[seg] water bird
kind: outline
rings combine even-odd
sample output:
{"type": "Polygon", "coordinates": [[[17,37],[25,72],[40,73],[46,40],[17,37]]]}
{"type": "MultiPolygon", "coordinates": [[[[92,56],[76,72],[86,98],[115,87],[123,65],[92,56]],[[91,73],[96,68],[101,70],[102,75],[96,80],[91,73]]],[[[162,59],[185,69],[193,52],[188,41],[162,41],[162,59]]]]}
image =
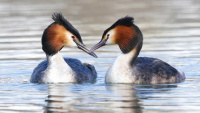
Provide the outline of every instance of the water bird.
{"type": "Polygon", "coordinates": [[[89,82],[93,82],[95,81],[97,77],[97,73],[94,66],[87,63],[82,63],[80,60],[72,58],[63,58],[59,52],[64,46],[69,47],[77,47],[90,55],[94,57],[97,57],[95,53],[91,52],[87,48],[83,43],[80,35],[77,29],[72,26],[67,19],[65,19],[61,13],[55,13],[51,15],[54,22],[47,27],[44,31],[42,37],[42,48],[46,55],[47,60],[44,61],[39,64],[34,70],[31,76],[30,81],[30,82],[35,83],[78,83],[89,82]]]}
{"type": "Polygon", "coordinates": [[[117,44],[122,52],[122,54],[118,56],[112,65],[108,70],[105,77],[105,82],[108,83],[123,83],[142,84],[151,84],[172,83],[176,83],[181,82],[185,80],[185,74],[183,73],[178,72],[175,68],[171,66],[167,63],[163,61],[156,58],[142,57],[138,57],[139,54],[143,44],[143,35],[139,28],[134,24],[134,18],[130,16],[126,16],[117,20],[115,23],[105,30],[102,36],[101,41],[91,48],[90,52],[92,52],[101,47],[105,45],[110,45],[117,44]]]}

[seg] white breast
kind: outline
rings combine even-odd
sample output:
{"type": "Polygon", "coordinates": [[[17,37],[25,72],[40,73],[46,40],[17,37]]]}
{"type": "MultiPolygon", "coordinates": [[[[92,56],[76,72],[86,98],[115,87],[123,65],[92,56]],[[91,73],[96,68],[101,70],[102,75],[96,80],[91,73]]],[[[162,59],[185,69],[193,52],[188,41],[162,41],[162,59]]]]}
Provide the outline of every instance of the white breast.
{"type": "Polygon", "coordinates": [[[48,57],[48,64],[47,68],[44,72],[43,82],[48,83],[54,83],[71,82],[76,82],[75,78],[75,74],[71,68],[65,61],[62,56],[58,53],[56,54],[48,57]]]}
{"type": "Polygon", "coordinates": [[[109,69],[107,72],[105,80],[106,83],[134,83],[134,76],[132,76],[132,71],[133,71],[131,66],[129,64],[134,55],[134,52],[131,52],[127,54],[123,54],[117,57],[117,58],[113,64],[109,69]]]}

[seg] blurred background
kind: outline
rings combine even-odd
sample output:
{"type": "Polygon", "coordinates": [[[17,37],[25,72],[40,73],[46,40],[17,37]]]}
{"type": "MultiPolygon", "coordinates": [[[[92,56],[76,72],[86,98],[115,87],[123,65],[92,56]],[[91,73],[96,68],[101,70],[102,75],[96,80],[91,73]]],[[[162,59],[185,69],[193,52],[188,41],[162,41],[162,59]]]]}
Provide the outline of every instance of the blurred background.
{"type": "Polygon", "coordinates": [[[179,113],[187,112],[198,113],[200,109],[200,56],[200,0],[122,0],[81,0],[58,0],[0,0],[0,112],[56,112],[107,112],[130,112],[141,113],[139,112],[157,113],[170,112],[179,113]],[[118,46],[107,46],[95,51],[99,58],[95,59],[76,48],[63,48],[61,54],[65,57],[70,57],[79,59],[83,62],[87,62],[95,65],[98,73],[98,78],[96,84],[63,84],[61,85],[33,84],[29,82],[30,75],[35,67],[42,61],[46,59],[44,53],[41,48],[41,37],[44,29],[53,22],[51,15],[55,12],[61,12],[79,31],[85,44],[90,48],[100,40],[103,33],[107,28],[120,18],[128,15],[134,17],[134,22],[142,31],[144,38],[144,42],[142,50],[139,56],[152,57],[162,59],[178,69],[180,71],[185,72],[187,78],[185,82],[176,84],[148,85],[108,85],[104,83],[104,79],[106,71],[111,65],[117,56],[121,53],[118,46]]]}

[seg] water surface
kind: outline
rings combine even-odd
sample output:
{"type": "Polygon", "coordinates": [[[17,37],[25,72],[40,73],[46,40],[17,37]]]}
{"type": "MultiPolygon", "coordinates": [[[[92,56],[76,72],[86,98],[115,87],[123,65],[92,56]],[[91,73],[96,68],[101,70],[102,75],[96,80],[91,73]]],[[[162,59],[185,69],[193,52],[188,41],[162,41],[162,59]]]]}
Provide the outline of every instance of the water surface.
{"type": "Polygon", "coordinates": [[[60,112],[105,113],[113,113],[117,112],[124,113],[162,113],[166,112],[175,113],[198,113],[200,110],[200,29],[200,0],[152,0],[148,1],[144,0],[136,1],[138,0],[110,0],[102,1],[94,0],[74,1],[38,0],[22,0],[18,1],[10,0],[0,0],[0,82],[0,112],[4,113],[7,112],[11,113],[20,112],[60,112]],[[62,49],[61,54],[66,57],[71,57],[79,59],[83,62],[87,62],[92,64],[96,67],[98,74],[97,82],[93,84],[33,84],[29,82],[30,75],[39,62],[45,59],[45,55],[41,48],[41,36],[45,28],[52,22],[51,14],[55,12],[62,12],[65,17],[79,30],[85,44],[90,48],[99,41],[104,30],[112,24],[118,19],[127,15],[134,16],[136,25],[142,30],[144,37],[144,44],[140,56],[145,56],[158,58],[163,60],[174,66],[180,71],[185,72],[187,78],[185,82],[173,84],[140,85],[112,84],[108,85],[104,83],[105,73],[116,57],[121,53],[117,46],[107,46],[100,49],[95,53],[100,57],[96,59],[75,48],[66,48],[62,49]]]}

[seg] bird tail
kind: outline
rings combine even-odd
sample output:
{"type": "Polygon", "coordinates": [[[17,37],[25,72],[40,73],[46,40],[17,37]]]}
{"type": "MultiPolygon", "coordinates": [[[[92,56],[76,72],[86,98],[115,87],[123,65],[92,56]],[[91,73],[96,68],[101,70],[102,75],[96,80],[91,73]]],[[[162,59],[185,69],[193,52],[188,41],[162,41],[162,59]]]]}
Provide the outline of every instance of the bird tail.
{"type": "Polygon", "coordinates": [[[186,79],[185,73],[183,71],[182,74],[181,74],[184,80],[186,79]]]}
{"type": "Polygon", "coordinates": [[[91,71],[92,75],[93,78],[91,79],[96,80],[97,76],[97,73],[94,66],[90,64],[86,63],[82,63],[91,71]]]}

